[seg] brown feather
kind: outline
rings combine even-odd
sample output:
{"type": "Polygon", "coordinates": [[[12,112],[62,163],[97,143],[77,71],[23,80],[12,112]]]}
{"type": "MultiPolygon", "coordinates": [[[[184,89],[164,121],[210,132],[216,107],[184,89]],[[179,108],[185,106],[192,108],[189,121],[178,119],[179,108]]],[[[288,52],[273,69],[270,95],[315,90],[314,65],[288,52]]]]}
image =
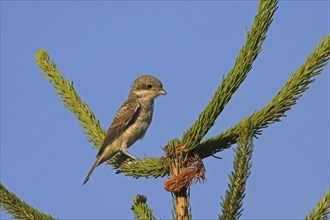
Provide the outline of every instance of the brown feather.
{"type": "Polygon", "coordinates": [[[98,157],[93,166],[89,172],[83,183],[83,185],[86,184],[92,174],[97,166],[99,165],[102,158],[100,157],[98,157]]]}
{"type": "Polygon", "coordinates": [[[130,124],[134,123],[135,120],[137,115],[140,108],[140,105],[137,99],[132,98],[128,98],[119,109],[117,112],[113,121],[105,136],[105,138],[101,147],[97,155],[98,156],[102,155],[102,154],[107,146],[113,142],[117,137],[121,135],[130,124]]]}

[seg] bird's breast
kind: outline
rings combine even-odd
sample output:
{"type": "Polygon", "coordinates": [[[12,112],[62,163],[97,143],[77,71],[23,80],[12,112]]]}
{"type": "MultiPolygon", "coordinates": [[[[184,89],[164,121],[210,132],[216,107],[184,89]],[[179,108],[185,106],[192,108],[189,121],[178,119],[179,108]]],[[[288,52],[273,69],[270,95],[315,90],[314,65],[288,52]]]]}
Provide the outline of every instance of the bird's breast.
{"type": "Polygon", "coordinates": [[[127,133],[125,135],[127,139],[127,145],[130,146],[136,141],[143,138],[152,120],[153,110],[153,106],[148,107],[150,108],[143,108],[145,107],[140,108],[140,109],[136,118],[134,122],[131,126],[129,126],[125,133],[127,133]]]}

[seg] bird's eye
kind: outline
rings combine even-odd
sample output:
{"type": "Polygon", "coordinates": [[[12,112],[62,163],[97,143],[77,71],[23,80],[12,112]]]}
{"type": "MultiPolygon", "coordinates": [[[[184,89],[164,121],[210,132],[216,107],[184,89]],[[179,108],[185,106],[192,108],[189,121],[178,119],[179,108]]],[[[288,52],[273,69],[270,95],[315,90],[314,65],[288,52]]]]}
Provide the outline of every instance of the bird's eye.
{"type": "Polygon", "coordinates": [[[152,87],[152,85],[148,84],[147,87],[149,89],[153,88],[152,87]]]}

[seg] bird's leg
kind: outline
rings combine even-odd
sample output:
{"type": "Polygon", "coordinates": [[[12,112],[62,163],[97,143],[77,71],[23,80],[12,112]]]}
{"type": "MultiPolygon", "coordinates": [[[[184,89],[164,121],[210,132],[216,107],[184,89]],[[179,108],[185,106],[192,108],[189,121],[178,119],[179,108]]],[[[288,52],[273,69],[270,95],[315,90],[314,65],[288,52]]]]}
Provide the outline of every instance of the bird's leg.
{"type": "Polygon", "coordinates": [[[134,160],[137,160],[137,157],[136,157],[132,154],[128,152],[128,149],[126,145],[122,145],[121,149],[120,149],[122,153],[123,153],[134,160]]]}

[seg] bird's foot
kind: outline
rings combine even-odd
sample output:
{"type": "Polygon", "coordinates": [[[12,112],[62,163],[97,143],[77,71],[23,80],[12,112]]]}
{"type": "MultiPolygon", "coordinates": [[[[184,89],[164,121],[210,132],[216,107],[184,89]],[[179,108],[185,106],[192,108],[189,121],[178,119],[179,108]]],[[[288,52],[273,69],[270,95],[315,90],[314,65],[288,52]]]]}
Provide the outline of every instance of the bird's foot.
{"type": "Polygon", "coordinates": [[[132,160],[137,160],[138,158],[134,156],[134,155],[130,153],[126,150],[127,151],[122,151],[123,155],[124,154],[132,160]]]}

